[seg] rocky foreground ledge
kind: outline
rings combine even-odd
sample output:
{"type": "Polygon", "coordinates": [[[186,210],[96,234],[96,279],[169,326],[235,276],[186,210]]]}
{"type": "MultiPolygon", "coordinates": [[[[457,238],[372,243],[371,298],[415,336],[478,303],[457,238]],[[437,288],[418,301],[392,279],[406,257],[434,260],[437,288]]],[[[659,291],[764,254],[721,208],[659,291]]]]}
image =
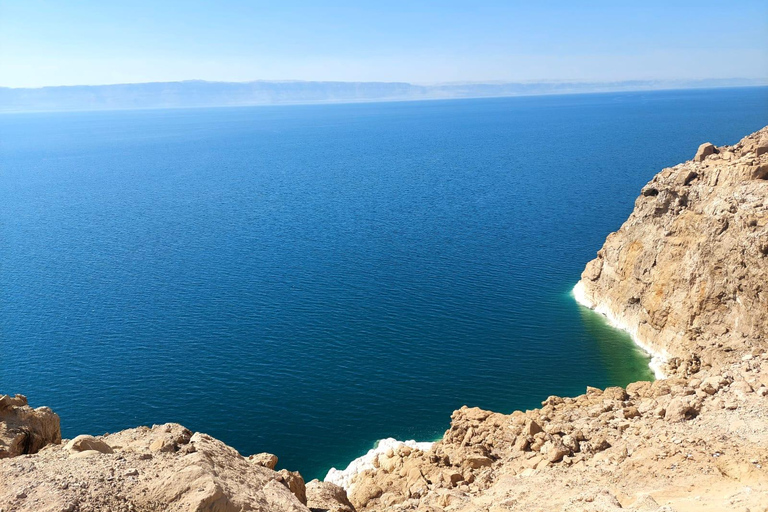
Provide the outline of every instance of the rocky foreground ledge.
{"type": "Polygon", "coordinates": [[[341,487],[315,480],[306,484],[299,473],[285,470],[274,471],[278,457],[265,453],[243,457],[233,448],[205,434],[191,432],[179,424],[170,424],[140,427],[98,437],[84,435],[62,442],[59,428],[59,418],[47,408],[30,409],[25,396],[0,396],[0,511],[61,512],[86,512],[95,511],[128,512],[162,511],[233,512],[250,510],[307,512],[309,508],[342,512],[352,512],[353,508],[341,487]],[[13,450],[4,449],[10,439],[13,450]],[[34,428],[42,424],[47,428],[34,428]]]}
{"type": "Polygon", "coordinates": [[[30,409],[24,397],[0,397],[0,511],[217,511],[272,510],[523,511],[768,511],[768,249],[768,127],[729,148],[703,144],[693,160],[661,172],[642,191],[632,215],[617,233],[611,234],[595,260],[588,264],[577,289],[580,300],[631,332],[637,341],[654,352],[657,371],[667,378],[606,389],[587,388],[586,393],[574,398],[549,397],[539,409],[506,415],[465,407],[455,412],[445,438],[426,451],[400,446],[378,456],[370,468],[355,475],[345,490],[328,482],[304,482],[298,473],[274,470],[276,458],[268,453],[245,457],[219,441],[174,424],[133,429],[99,437],[84,436],[61,442],[57,416],[47,408],[30,409]]]}

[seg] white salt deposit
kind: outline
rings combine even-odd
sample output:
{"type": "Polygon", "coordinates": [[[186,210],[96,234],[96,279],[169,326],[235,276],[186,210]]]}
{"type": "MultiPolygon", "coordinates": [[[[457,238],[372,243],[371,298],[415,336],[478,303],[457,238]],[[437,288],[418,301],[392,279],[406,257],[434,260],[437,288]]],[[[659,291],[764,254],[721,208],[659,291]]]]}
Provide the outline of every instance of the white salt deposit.
{"type": "Polygon", "coordinates": [[[639,346],[642,350],[651,356],[651,360],[649,366],[657,379],[662,379],[666,376],[661,369],[668,358],[668,354],[652,349],[649,344],[641,340],[638,335],[638,327],[630,325],[611,311],[607,305],[594,303],[586,294],[583,284],[580,280],[573,289],[572,294],[575,300],[580,304],[604,316],[607,320],[609,324],[628,333],[635,344],[639,346]]]}
{"type": "Polygon", "coordinates": [[[428,451],[432,446],[433,442],[417,442],[413,440],[404,441],[400,441],[393,438],[386,438],[377,442],[375,446],[364,455],[354,460],[343,470],[339,470],[335,468],[331,468],[324,479],[324,481],[336,484],[349,491],[356,475],[367,469],[374,469],[374,461],[380,454],[384,454],[391,449],[394,450],[403,445],[416,449],[424,451],[428,451]]]}

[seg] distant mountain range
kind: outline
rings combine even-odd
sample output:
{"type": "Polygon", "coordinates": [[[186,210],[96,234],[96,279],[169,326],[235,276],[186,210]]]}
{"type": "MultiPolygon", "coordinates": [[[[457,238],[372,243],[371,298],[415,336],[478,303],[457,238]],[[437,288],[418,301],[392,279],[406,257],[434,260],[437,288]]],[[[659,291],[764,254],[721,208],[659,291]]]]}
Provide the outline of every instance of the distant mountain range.
{"type": "Polygon", "coordinates": [[[768,80],[742,79],[711,79],[667,81],[641,80],[609,82],[577,82],[561,81],[505,83],[451,83],[432,85],[419,85],[402,82],[339,82],[293,81],[214,82],[195,80],[187,81],[87,86],[61,86],[37,88],[0,88],[0,112],[112,110],[123,109],[180,108],[262,105],[361,102],[497,97],[672,89],[738,87],[768,85],[768,80]]]}

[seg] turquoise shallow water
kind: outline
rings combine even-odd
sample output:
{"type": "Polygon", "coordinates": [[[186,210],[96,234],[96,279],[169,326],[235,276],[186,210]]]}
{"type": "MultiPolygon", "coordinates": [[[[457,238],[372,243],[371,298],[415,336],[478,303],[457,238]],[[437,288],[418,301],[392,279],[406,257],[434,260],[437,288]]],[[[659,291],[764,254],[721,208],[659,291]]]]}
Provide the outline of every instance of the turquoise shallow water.
{"type": "Polygon", "coordinates": [[[628,217],[640,188],[661,168],[691,158],[700,142],[730,143],[768,123],[768,88],[378,104],[0,115],[0,351],[3,355],[0,392],[25,392],[34,405],[49,405],[61,415],[64,435],[113,431],[138,425],[174,421],[221,438],[246,454],[265,450],[280,455],[282,466],[300,470],[308,478],[324,475],[330,466],[344,466],[382,437],[435,439],[447,428],[451,412],[465,403],[504,412],[535,406],[549,394],[574,395],[588,385],[605,386],[650,377],[645,357],[621,334],[575,304],[568,293],[608,233],[628,217]]]}

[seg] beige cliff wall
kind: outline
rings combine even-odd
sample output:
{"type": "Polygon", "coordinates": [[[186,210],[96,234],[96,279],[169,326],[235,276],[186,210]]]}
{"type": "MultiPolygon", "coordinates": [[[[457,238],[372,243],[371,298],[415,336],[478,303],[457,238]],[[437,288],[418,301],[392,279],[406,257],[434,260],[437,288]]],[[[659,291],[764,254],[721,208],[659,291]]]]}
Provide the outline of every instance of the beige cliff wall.
{"type": "Polygon", "coordinates": [[[617,232],[610,234],[594,260],[588,263],[573,294],[581,303],[605,315],[615,324],[629,331],[638,343],[656,356],[653,362],[658,373],[690,372],[702,364],[730,361],[745,348],[760,346],[768,332],[768,127],[733,145],[717,148],[709,144],[702,144],[693,160],[663,170],[645,186],[636,201],[634,211],[617,232]],[[672,359],[665,372],[662,367],[666,359],[672,359]]]}

